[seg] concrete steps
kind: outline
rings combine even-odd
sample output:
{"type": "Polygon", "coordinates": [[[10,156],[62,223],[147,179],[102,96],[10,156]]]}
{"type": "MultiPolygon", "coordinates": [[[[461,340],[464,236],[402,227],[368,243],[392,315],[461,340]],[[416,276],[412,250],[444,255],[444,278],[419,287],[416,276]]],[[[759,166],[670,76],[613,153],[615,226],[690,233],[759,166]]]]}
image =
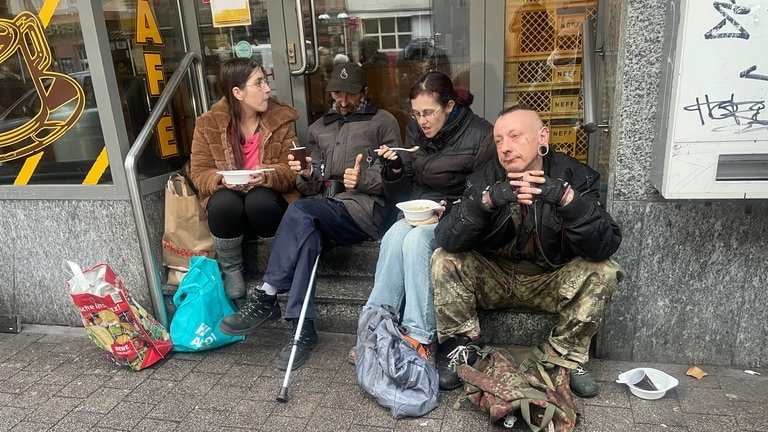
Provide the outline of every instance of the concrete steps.
{"type": "MultiPolygon", "coordinates": [[[[319,331],[354,334],[357,327],[357,318],[372,289],[379,246],[379,242],[366,242],[356,246],[331,248],[322,253],[318,269],[315,301],[319,317],[315,325],[319,331]]],[[[498,344],[532,345],[543,341],[555,322],[556,316],[536,312],[519,310],[506,311],[481,311],[480,315],[484,336],[487,342],[498,344]]],[[[261,286],[261,276],[267,265],[272,242],[271,239],[249,241],[244,250],[244,265],[249,292],[261,286]]],[[[165,285],[163,291],[170,318],[175,309],[171,301],[177,287],[165,285]]],[[[283,320],[267,324],[271,328],[289,328],[289,324],[283,320]]],[[[278,298],[284,311],[287,294],[281,294],[278,298]]]]}

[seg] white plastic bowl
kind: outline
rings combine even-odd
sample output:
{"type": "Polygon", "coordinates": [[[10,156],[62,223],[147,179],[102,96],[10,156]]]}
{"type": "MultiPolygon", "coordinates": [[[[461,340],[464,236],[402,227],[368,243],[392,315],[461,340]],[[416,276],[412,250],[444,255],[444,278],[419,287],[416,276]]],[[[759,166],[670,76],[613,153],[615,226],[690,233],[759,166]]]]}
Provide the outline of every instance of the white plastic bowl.
{"type": "Polygon", "coordinates": [[[631,393],[640,398],[650,400],[658,399],[664,396],[667,391],[675,387],[679,384],[678,380],[662,371],[651,368],[636,368],[618,375],[617,383],[626,384],[629,388],[631,393]],[[653,391],[640,388],[626,382],[632,374],[641,369],[650,379],[658,390],[653,391]]]}
{"type": "Polygon", "coordinates": [[[249,181],[250,174],[254,174],[267,171],[274,171],[274,169],[264,169],[250,170],[237,170],[221,171],[217,171],[217,173],[223,175],[225,180],[227,184],[238,185],[247,184],[249,181]]]}
{"type": "Polygon", "coordinates": [[[397,208],[403,211],[406,220],[408,221],[417,222],[429,219],[434,214],[434,210],[439,207],[438,203],[430,200],[422,199],[414,200],[403,202],[396,204],[397,208]]]}

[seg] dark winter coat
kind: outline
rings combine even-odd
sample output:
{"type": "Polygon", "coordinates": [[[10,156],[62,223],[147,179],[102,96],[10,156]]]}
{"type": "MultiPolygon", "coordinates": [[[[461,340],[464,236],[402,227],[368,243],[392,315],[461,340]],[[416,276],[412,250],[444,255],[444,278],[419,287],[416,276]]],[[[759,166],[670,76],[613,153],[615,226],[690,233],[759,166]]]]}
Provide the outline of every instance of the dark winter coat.
{"type": "Polygon", "coordinates": [[[381,178],[381,167],[377,157],[377,149],[382,145],[393,147],[401,147],[401,139],[397,122],[390,112],[378,109],[370,102],[361,111],[342,116],[332,109],[310,126],[308,132],[307,154],[312,158],[313,169],[310,178],[297,177],[297,186],[303,195],[322,197],[324,181],[331,180],[342,181],[345,169],[354,167],[357,155],[362,154],[363,158],[360,165],[360,176],[358,186],[335,195],[333,199],[342,202],[358,226],[376,240],[379,236],[380,229],[385,217],[386,208],[381,178]]]}
{"type": "Polygon", "coordinates": [[[520,227],[515,227],[511,212],[521,204],[503,206],[496,209],[488,209],[481,201],[481,195],[486,187],[506,178],[506,173],[497,158],[490,160],[478,171],[470,176],[462,200],[443,216],[437,226],[435,234],[438,245],[449,252],[476,250],[482,253],[496,251],[514,242],[514,249],[520,251],[528,242],[531,231],[535,228],[537,242],[536,247],[552,267],[558,267],[578,256],[591,261],[601,261],[607,259],[617,251],[622,239],[619,227],[599,202],[599,174],[588,166],[567,155],[551,150],[544,158],[544,171],[547,176],[561,179],[569,183],[575,192],[572,202],[563,207],[557,207],[535,200],[533,205],[527,207],[527,213],[520,227]]]}
{"type": "Polygon", "coordinates": [[[386,194],[396,201],[412,199],[430,199],[436,201],[445,200],[450,202],[461,197],[467,176],[487,161],[496,157],[495,145],[492,139],[493,126],[486,120],[478,116],[469,107],[461,107],[456,118],[446,125],[432,138],[427,138],[414,120],[407,125],[406,147],[419,146],[419,150],[413,153],[400,152],[405,168],[400,176],[394,177],[385,171],[384,177],[386,194]]]}

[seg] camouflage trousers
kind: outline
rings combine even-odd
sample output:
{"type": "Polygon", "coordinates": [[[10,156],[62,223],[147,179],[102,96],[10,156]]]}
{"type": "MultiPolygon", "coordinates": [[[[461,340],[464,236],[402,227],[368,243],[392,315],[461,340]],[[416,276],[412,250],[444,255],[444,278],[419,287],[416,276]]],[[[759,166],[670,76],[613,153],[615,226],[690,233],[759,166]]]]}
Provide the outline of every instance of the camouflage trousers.
{"type": "Polygon", "coordinates": [[[463,334],[472,337],[481,335],[477,309],[503,309],[521,307],[557,314],[560,318],[548,337],[549,344],[564,358],[581,363],[588,361],[589,346],[603,319],[604,312],[623,277],[623,268],[613,260],[591,262],[577,257],[555,271],[547,271],[530,262],[513,260],[501,257],[490,258],[474,251],[450,253],[440,248],[433,253],[431,264],[438,338],[441,342],[455,335],[463,334]]]}

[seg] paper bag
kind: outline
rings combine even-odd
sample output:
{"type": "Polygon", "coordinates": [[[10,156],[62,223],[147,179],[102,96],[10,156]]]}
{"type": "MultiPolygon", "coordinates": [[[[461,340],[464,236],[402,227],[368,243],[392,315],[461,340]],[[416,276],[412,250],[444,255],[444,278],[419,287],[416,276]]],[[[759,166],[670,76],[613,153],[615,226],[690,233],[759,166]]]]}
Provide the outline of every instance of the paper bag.
{"type": "Polygon", "coordinates": [[[178,285],[181,279],[189,268],[189,259],[194,256],[205,256],[211,258],[215,255],[212,237],[208,227],[206,214],[189,184],[185,176],[179,173],[172,173],[168,180],[165,192],[165,226],[162,241],[163,264],[168,267],[168,284],[178,285]]]}

